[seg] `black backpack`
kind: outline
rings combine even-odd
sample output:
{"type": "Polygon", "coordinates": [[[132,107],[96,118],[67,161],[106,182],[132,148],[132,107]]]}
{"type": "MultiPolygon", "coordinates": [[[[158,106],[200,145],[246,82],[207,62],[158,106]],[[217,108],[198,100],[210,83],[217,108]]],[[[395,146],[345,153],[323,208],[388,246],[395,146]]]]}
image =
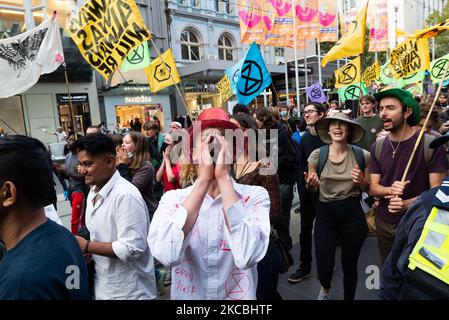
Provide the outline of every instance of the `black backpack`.
{"type": "MultiPolygon", "coordinates": [[[[365,158],[363,153],[363,149],[357,146],[353,145],[351,145],[357,164],[362,172],[364,172],[366,167],[365,158]]],[[[329,145],[325,145],[325,146],[320,147],[319,159],[317,171],[318,176],[320,176],[326,162],[327,162],[329,151],[329,145]]]]}

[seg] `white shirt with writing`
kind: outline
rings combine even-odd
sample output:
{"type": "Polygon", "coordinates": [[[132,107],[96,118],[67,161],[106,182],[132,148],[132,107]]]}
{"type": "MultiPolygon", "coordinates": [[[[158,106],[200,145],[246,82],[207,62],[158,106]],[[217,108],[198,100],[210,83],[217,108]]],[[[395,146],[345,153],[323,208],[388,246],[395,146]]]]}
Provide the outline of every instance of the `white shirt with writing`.
{"type": "Polygon", "coordinates": [[[193,187],[169,191],[163,196],[155,213],[150,227],[149,240],[151,250],[155,258],[165,265],[172,267],[171,299],[226,300],[245,300],[256,299],[257,277],[257,264],[265,255],[269,244],[270,224],[269,218],[270,202],[268,192],[262,187],[237,184],[233,180],[233,185],[239,200],[227,210],[227,224],[225,218],[221,194],[215,200],[207,194],[200,209],[199,215],[193,228],[185,240],[182,229],[186,221],[188,211],[181,205],[192,191],[193,187]]]}
{"type": "Polygon", "coordinates": [[[88,195],[86,213],[86,223],[92,241],[107,242],[112,243],[113,251],[118,258],[114,258],[93,254],[95,265],[95,299],[99,300],[114,299],[155,299],[157,295],[153,259],[148,244],[149,216],[147,207],[138,189],[132,184],[126,180],[116,171],[104,187],[97,193],[94,186],[88,195]],[[95,206],[92,200],[97,197],[95,206]]]}

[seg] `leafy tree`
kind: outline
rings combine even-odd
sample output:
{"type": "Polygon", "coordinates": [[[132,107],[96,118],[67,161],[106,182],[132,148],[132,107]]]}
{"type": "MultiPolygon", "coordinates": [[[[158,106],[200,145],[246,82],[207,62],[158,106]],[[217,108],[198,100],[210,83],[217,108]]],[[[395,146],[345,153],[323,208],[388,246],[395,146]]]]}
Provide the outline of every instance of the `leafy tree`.
{"type": "MultiPolygon", "coordinates": [[[[449,53],[449,32],[447,31],[435,37],[435,57],[438,58],[444,55],[449,53]]],[[[432,26],[441,22],[449,18],[449,2],[447,2],[442,11],[443,12],[435,11],[429,15],[425,22],[427,26],[432,26]]],[[[431,48],[431,39],[429,39],[429,45],[431,48]]]]}

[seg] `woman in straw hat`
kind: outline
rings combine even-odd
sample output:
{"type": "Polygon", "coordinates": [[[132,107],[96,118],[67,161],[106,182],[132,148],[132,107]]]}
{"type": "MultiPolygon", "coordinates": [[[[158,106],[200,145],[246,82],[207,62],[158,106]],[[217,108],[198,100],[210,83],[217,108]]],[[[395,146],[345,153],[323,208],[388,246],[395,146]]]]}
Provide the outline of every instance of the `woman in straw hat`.
{"type": "Polygon", "coordinates": [[[311,191],[319,191],[319,201],[317,209],[314,235],[318,277],[322,287],[318,297],[319,300],[326,300],[330,299],[329,291],[333,274],[337,241],[341,241],[342,255],[341,259],[344,277],[344,298],[350,300],[354,299],[357,282],[357,264],[360,251],[368,230],[360,202],[361,192],[369,190],[369,176],[367,171],[370,155],[367,151],[352,145],[360,141],[364,135],[364,129],[342,112],[335,111],[316,123],[315,128],[320,138],[328,145],[315,150],[308,159],[309,173],[305,175],[307,189],[311,191]]]}
{"type": "Polygon", "coordinates": [[[234,130],[239,128],[229,120],[229,116],[223,109],[211,108],[203,111],[199,116],[190,133],[190,139],[184,140],[194,142],[191,154],[197,165],[198,179],[188,188],[168,191],[162,198],[150,226],[149,243],[153,256],[166,266],[172,266],[172,278],[171,299],[215,300],[220,299],[239,300],[256,299],[257,264],[264,256],[268,247],[270,232],[270,222],[269,218],[270,204],[268,192],[262,187],[239,184],[232,179],[229,172],[233,161],[232,150],[232,140],[225,139],[225,130],[234,130]]]}

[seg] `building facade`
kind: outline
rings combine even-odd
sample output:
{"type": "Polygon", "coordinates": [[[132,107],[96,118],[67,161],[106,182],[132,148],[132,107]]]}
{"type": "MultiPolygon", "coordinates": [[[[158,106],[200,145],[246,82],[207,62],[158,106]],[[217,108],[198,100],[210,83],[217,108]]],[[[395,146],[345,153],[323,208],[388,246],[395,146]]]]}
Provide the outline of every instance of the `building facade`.
{"type": "MultiPolygon", "coordinates": [[[[148,80],[144,70],[137,70],[126,72],[120,69],[107,81],[97,74],[97,80],[99,99],[104,121],[109,130],[122,130],[130,127],[130,121],[138,118],[143,122],[156,120],[160,122],[163,130],[167,131],[168,127],[173,115],[177,113],[175,100],[177,96],[176,90],[173,86],[160,91],[156,93],[151,92],[148,85],[148,80]]],[[[167,23],[164,11],[165,7],[164,1],[156,0],[135,0],[142,17],[152,35],[152,41],[148,42],[152,61],[169,48],[167,23]]]]}
{"type": "Polygon", "coordinates": [[[53,10],[57,10],[57,21],[60,27],[69,84],[66,84],[63,66],[51,74],[41,76],[38,83],[22,94],[0,100],[0,126],[4,128],[7,133],[16,133],[25,134],[37,138],[45,143],[57,143],[55,136],[44,133],[43,128],[53,133],[58,126],[62,126],[66,132],[74,128],[79,132],[83,132],[91,123],[96,124],[100,122],[100,113],[95,82],[92,70],[79,53],[75,45],[63,29],[75,8],[75,2],[66,0],[0,0],[0,39],[12,37],[31,29],[38,25],[52,14],[53,10]],[[70,115],[69,92],[71,96],[74,124],[70,115]]]}
{"type": "MultiPolygon", "coordinates": [[[[239,20],[238,15],[237,1],[231,0],[165,0],[168,26],[170,37],[169,41],[182,78],[182,89],[185,93],[185,105],[181,99],[177,99],[177,109],[179,114],[191,114],[194,118],[202,109],[214,106],[218,106],[230,110],[237,100],[233,99],[227,102],[223,102],[215,87],[216,83],[224,76],[224,71],[242,58],[248,48],[248,44],[241,44],[239,20]]],[[[264,47],[263,54],[269,71],[274,75],[283,73],[284,68],[276,63],[283,62],[283,57],[278,56],[274,47],[264,47]]]]}

